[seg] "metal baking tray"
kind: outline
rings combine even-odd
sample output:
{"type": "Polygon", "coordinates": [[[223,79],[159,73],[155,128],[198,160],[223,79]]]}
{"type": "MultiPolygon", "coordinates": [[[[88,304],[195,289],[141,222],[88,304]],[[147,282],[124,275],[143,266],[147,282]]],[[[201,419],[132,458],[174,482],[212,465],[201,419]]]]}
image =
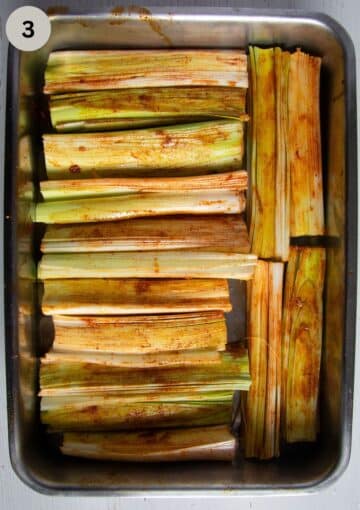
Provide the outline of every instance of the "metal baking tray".
{"type": "Polygon", "coordinates": [[[9,47],[6,124],[5,201],[5,291],[7,378],[10,456],[14,470],[25,483],[41,493],[80,494],[161,494],[228,493],[233,495],[246,491],[317,490],[339,478],[350,458],[354,369],[356,286],[357,196],[355,62],[353,45],[343,28],[328,16],[295,11],[235,9],[158,8],[152,10],[116,7],[111,11],[68,12],[65,8],[51,11],[52,33],[47,45],[37,52],[23,53],[9,47]],[[324,345],[321,372],[321,427],[318,443],[298,446],[287,449],[279,459],[269,462],[246,461],[240,458],[235,463],[207,462],[144,465],[89,461],[61,456],[49,443],[39,420],[38,383],[38,357],[44,350],[37,302],[39,290],[34,280],[33,262],[37,255],[35,245],[39,233],[30,220],[33,201],[22,200],[18,192],[20,185],[33,182],[33,176],[43,172],[44,164],[41,146],[41,129],[47,121],[41,91],[44,68],[49,52],[58,49],[188,47],[195,48],[244,48],[249,44],[278,45],[291,49],[298,47],[322,57],[321,94],[323,149],[327,231],[327,263],[325,301],[324,345]]]}

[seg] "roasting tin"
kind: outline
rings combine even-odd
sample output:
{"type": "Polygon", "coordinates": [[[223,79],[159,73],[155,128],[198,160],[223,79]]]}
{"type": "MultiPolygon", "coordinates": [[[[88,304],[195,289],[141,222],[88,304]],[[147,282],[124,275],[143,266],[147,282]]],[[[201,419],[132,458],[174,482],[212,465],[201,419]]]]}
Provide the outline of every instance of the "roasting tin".
{"type": "MultiPolygon", "coordinates": [[[[324,15],[293,11],[262,11],[243,9],[177,9],[165,7],[151,10],[117,7],[107,12],[77,12],[51,11],[52,31],[48,44],[37,52],[21,53],[10,46],[8,60],[8,87],[6,123],[5,200],[5,299],[8,411],[10,454],[13,467],[21,479],[34,489],[44,493],[79,494],[163,495],[218,494],[284,490],[313,491],[332,483],[346,468],[350,457],[354,367],[356,291],[357,194],[355,64],[353,45],[342,27],[324,15]],[[34,247],[40,232],[31,224],[30,215],[37,192],[34,186],[34,200],[26,201],[19,196],[19,188],[44,171],[40,132],[48,122],[41,91],[44,68],[49,52],[58,49],[187,47],[230,48],[245,48],[248,44],[279,45],[286,49],[300,48],[322,58],[321,96],[323,157],[324,161],[327,233],[327,266],[324,308],[324,344],[321,374],[321,431],[316,445],[296,445],[284,451],[280,459],[268,462],[242,460],[240,452],[236,463],[206,462],[143,465],[90,461],[61,456],[49,442],[39,419],[37,358],[46,348],[37,302],[40,291],[34,280],[34,261],[38,256],[34,247]]],[[[237,314],[233,312],[229,330],[236,331],[237,314]]]]}

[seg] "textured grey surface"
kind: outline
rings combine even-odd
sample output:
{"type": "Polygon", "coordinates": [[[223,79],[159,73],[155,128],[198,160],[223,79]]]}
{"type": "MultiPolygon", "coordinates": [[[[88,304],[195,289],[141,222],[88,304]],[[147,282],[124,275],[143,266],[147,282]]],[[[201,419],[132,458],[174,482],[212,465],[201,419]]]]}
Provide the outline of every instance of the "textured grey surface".
{"type": "MultiPolygon", "coordinates": [[[[352,454],[348,469],[335,485],[321,492],[294,496],[290,493],[279,497],[275,495],[258,496],[248,493],[241,497],[232,497],[231,492],[221,493],[215,498],[133,498],[129,499],[115,498],[65,498],[38,495],[18,480],[11,467],[8,454],[5,377],[4,348],[3,341],[0,347],[0,510],[25,508],[29,510],[52,510],[69,509],[73,510],[164,509],[171,508],[175,510],[179,508],[204,509],[220,508],[224,510],[235,508],[263,509],[275,507],[279,510],[291,507],[295,510],[309,508],[326,509],[341,508],[346,510],[360,508],[360,489],[358,469],[360,461],[360,443],[358,431],[360,427],[359,411],[360,407],[360,362],[358,356],[356,363],[355,395],[352,454]]],[[[346,28],[353,40],[357,53],[357,64],[359,64],[360,40],[359,22],[360,10],[359,0],[294,0],[285,1],[281,0],[233,1],[170,1],[164,2],[147,0],[146,6],[168,5],[173,6],[249,7],[268,8],[295,8],[326,13],[334,18],[346,28]]],[[[70,5],[68,1],[37,1],[27,2],[15,0],[0,0],[0,56],[1,60],[0,91],[0,163],[1,167],[0,194],[3,194],[3,145],[6,68],[6,55],[7,43],[4,33],[5,22],[10,12],[17,7],[25,5],[34,5],[45,8],[51,5],[70,5]]],[[[94,2],[90,0],[76,0],[79,8],[95,4],[100,10],[106,6],[113,7],[127,2],[94,2]]],[[[0,312],[1,337],[4,338],[3,329],[3,307],[1,303],[0,312]]],[[[3,282],[3,249],[0,253],[0,277],[3,282]]],[[[0,221],[0,234],[2,240],[3,210],[1,206],[0,221]]]]}

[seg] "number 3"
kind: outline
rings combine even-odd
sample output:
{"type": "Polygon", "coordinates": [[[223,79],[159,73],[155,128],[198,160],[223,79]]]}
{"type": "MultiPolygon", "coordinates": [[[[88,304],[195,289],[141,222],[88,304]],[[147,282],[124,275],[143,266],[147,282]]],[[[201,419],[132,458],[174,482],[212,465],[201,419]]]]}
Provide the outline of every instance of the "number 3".
{"type": "Polygon", "coordinates": [[[27,20],[23,22],[24,28],[25,26],[25,30],[22,34],[23,37],[29,38],[33,37],[35,32],[34,31],[34,24],[32,21],[28,20],[27,20]]]}

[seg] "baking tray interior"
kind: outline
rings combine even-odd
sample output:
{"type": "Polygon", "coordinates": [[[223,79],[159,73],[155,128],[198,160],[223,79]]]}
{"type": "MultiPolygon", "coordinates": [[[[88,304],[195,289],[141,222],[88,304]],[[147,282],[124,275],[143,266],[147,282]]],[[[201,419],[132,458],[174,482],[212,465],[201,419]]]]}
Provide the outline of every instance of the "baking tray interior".
{"type": "Polygon", "coordinates": [[[354,345],[356,214],[356,150],[354,77],[354,58],[352,45],[344,31],[333,21],[326,17],[293,12],[283,13],[240,10],[172,11],[165,9],[154,10],[118,8],[106,13],[52,14],[52,32],[48,44],[38,52],[21,53],[9,48],[6,154],[5,222],[6,326],[10,453],[14,469],[24,481],[37,490],[44,492],[94,492],[130,494],[153,491],[233,490],[313,489],[336,478],[346,466],[350,452],[354,345]],[[38,383],[38,357],[46,348],[37,302],[41,289],[35,282],[34,261],[39,255],[36,250],[37,239],[41,233],[31,222],[31,211],[38,192],[35,183],[33,200],[23,200],[18,193],[19,187],[35,182],[45,172],[40,133],[48,126],[45,101],[41,94],[45,64],[50,50],[61,49],[186,47],[197,48],[246,48],[247,44],[278,45],[285,49],[300,48],[322,58],[321,93],[322,127],[327,233],[327,264],[325,298],[324,345],[321,373],[321,426],[318,443],[284,448],[280,459],[268,462],[238,460],[234,463],[208,462],[141,465],[89,461],[61,456],[49,442],[39,420],[38,383]]]}

